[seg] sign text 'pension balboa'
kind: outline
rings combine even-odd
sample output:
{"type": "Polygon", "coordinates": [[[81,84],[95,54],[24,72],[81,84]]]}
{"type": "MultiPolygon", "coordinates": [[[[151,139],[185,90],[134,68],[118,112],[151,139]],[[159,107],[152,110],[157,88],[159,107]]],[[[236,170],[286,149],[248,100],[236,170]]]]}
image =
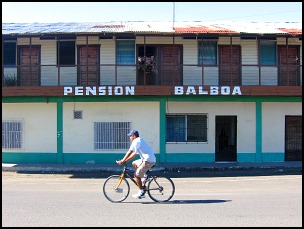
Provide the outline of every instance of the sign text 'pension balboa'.
{"type": "MultiPolygon", "coordinates": [[[[87,86],[76,86],[72,87],[67,85],[64,89],[64,95],[101,95],[99,96],[106,95],[135,95],[135,86],[91,86],[93,87],[87,86]]],[[[228,86],[174,86],[174,95],[242,95],[240,86],[236,86],[232,87],[228,86]]]]}

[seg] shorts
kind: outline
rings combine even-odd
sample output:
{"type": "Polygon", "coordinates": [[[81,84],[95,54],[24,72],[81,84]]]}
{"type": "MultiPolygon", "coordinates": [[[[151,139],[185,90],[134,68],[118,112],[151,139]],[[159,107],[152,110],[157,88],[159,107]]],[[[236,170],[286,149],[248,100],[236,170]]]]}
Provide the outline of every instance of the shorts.
{"type": "Polygon", "coordinates": [[[143,161],[140,159],[136,160],[135,162],[138,166],[138,167],[135,172],[134,175],[135,176],[139,178],[143,178],[145,173],[155,165],[155,162],[151,162],[143,161]]]}

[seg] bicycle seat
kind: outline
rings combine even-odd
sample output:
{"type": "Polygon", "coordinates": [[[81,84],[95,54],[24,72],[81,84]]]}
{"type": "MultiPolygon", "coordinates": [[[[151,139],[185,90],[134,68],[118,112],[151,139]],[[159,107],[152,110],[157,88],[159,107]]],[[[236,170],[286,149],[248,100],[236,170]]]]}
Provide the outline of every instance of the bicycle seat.
{"type": "Polygon", "coordinates": [[[154,164],[149,170],[148,169],[146,173],[148,173],[150,170],[151,169],[157,164],[154,164]]]}

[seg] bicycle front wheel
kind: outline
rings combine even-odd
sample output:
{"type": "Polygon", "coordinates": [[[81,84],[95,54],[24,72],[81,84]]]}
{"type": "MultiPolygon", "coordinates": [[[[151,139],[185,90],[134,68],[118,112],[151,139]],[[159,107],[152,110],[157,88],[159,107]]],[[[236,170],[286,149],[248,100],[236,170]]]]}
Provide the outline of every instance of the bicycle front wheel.
{"type": "Polygon", "coordinates": [[[149,181],[148,185],[148,189],[147,191],[149,196],[153,201],[158,202],[165,202],[170,200],[173,196],[175,192],[175,186],[173,182],[170,178],[164,177],[158,177],[154,176],[154,178],[149,181]]]}
{"type": "Polygon", "coordinates": [[[109,201],[114,202],[121,202],[125,200],[128,196],[130,191],[130,187],[128,181],[124,178],[123,177],[120,181],[121,175],[112,175],[105,180],[103,187],[103,192],[105,196],[109,201]]]}

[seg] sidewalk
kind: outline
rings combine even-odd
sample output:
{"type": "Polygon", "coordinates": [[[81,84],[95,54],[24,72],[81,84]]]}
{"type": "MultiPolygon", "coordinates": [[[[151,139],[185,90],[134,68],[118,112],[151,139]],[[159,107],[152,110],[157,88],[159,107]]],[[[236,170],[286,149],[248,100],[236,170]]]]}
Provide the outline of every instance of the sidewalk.
{"type": "MultiPolygon", "coordinates": [[[[244,170],[253,169],[257,170],[270,169],[293,169],[302,171],[302,161],[291,161],[287,162],[264,162],[260,163],[242,162],[223,162],[207,163],[203,162],[197,163],[160,163],[156,164],[152,171],[208,171],[231,170],[244,170]]],[[[115,164],[18,164],[2,163],[2,171],[21,172],[34,172],[45,173],[52,172],[56,173],[79,172],[99,172],[103,171],[108,172],[120,172],[122,167],[115,164]]],[[[129,166],[131,167],[131,163],[129,166]]]]}

